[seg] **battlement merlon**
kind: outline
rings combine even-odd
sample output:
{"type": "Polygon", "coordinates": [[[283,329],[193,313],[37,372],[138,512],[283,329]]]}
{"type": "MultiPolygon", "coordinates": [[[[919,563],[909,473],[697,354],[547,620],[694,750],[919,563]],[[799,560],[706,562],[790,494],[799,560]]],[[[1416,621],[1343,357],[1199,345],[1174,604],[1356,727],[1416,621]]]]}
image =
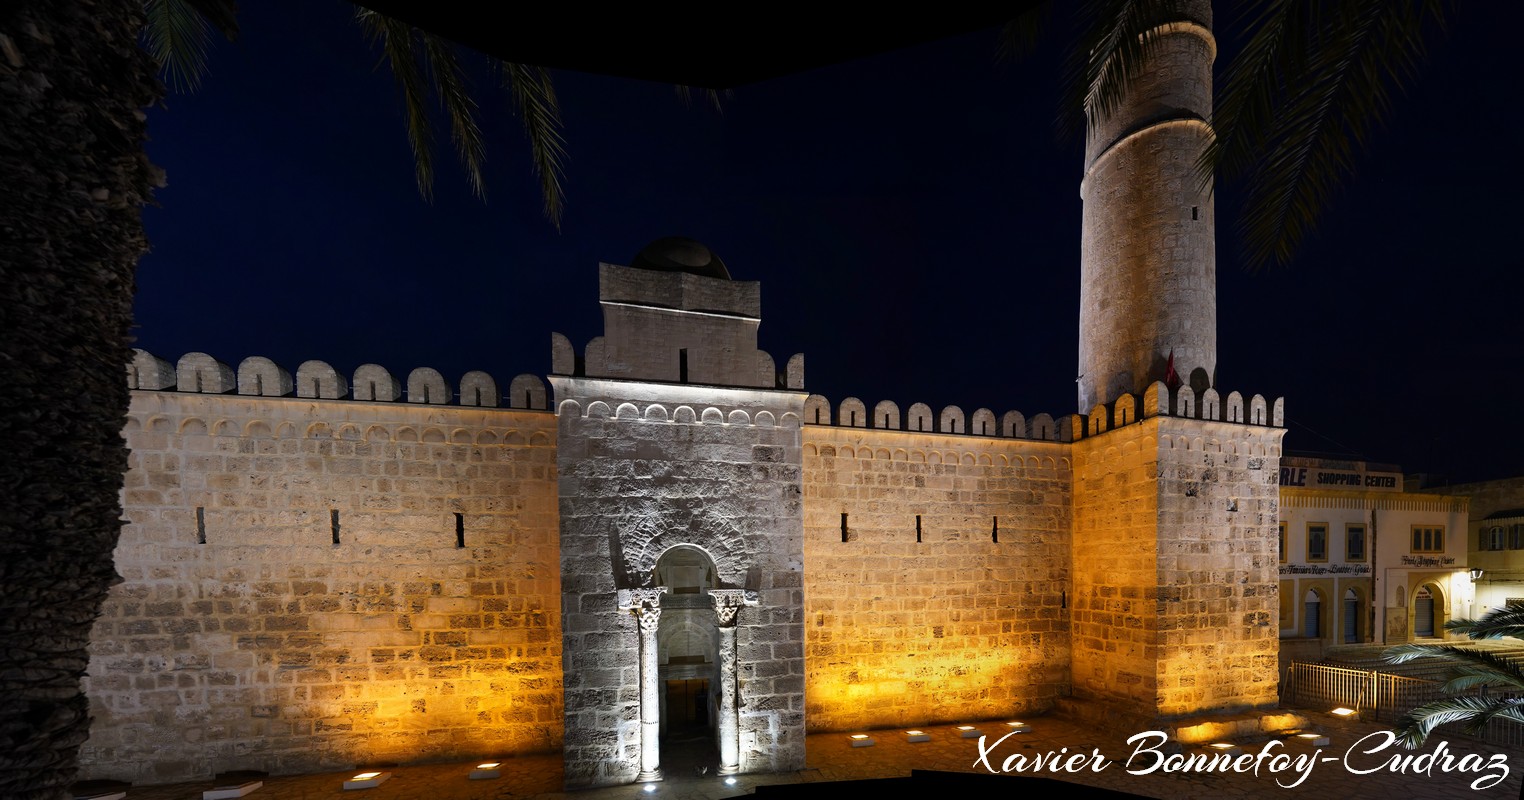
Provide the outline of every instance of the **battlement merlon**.
{"type": "Polygon", "coordinates": [[[252,356],[243,360],[236,370],[206,353],[189,352],[173,364],[141,349],[134,349],[133,359],[126,365],[128,387],[135,390],[279,397],[376,402],[399,402],[417,404],[547,410],[552,407],[542,378],[528,373],[514,376],[505,395],[499,395],[497,382],[485,372],[471,371],[462,376],[456,393],[437,370],[427,367],[415,368],[403,383],[378,364],[363,364],[354,371],[351,382],[326,362],[314,360],[304,361],[294,375],[266,357],[252,356]]]}

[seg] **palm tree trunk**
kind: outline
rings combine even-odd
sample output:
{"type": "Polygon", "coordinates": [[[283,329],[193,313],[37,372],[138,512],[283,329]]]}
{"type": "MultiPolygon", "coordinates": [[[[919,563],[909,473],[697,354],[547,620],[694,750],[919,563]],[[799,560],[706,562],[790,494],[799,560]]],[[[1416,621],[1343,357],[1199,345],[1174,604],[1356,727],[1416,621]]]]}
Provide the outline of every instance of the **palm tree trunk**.
{"type": "Polygon", "coordinates": [[[145,159],[142,109],[160,97],[152,64],[137,46],[142,0],[26,0],[0,11],[0,332],[0,438],[6,454],[0,461],[0,798],[64,798],[75,775],[78,750],[89,734],[88,703],[81,690],[90,630],[115,575],[113,553],[120,527],[119,492],[127,454],[120,433],[128,400],[125,379],[135,264],[146,247],[139,212],[157,172],[145,159]]]}

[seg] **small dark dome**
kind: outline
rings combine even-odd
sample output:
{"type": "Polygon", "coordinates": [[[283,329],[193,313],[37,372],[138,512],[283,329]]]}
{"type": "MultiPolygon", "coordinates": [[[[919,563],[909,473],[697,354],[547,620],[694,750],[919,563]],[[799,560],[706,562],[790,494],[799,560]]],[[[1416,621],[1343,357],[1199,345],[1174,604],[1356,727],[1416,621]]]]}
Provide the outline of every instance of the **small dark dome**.
{"type": "Polygon", "coordinates": [[[702,243],[688,238],[675,236],[662,238],[652,242],[640,251],[633,260],[631,266],[636,268],[668,272],[681,272],[705,277],[730,280],[731,276],[724,262],[702,243]]]}

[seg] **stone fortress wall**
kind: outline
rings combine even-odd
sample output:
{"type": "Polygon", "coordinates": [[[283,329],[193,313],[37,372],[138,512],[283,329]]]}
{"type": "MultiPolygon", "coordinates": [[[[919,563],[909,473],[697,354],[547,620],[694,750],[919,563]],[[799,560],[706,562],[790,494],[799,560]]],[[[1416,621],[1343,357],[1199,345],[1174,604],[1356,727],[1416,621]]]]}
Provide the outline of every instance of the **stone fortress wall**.
{"type": "Polygon", "coordinates": [[[96,626],[85,688],[92,701],[93,732],[82,753],[84,773],[150,783],[205,778],[221,770],[252,767],[278,772],[348,768],[357,764],[557,750],[563,737],[555,416],[546,409],[544,383],[530,375],[512,381],[514,408],[493,408],[499,396],[489,376],[472,372],[459,388],[468,405],[442,405],[454,395],[433,370],[413,371],[406,402],[395,402],[400,383],[374,365],[357,370],[350,395],[342,378],[321,362],[304,363],[295,379],[265,359],[247,359],[236,371],[202,354],[189,354],[174,367],[140,351],[128,373],[135,390],[124,434],[131,451],[123,496],[126,522],[116,556],[123,582],[114,587],[96,626]]]}
{"type": "Polygon", "coordinates": [[[897,404],[845,398],[836,409],[819,394],[806,399],[804,433],[807,685],[807,724],[815,731],[973,720],[1046,709],[1071,692],[1147,718],[1176,716],[1197,710],[1265,707],[1275,703],[1277,630],[1276,480],[1284,413],[1284,401],[1176,387],[1155,382],[1139,398],[1127,393],[1086,413],[1061,417],[947,407],[938,412],[916,402],[902,419],[897,404]]]}
{"type": "MultiPolygon", "coordinates": [[[[915,403],[902,431],[897,406],[887,401],[877,404],[870,429],[860,401],[849,397],[838,406],[837,425],[809,424],[804,428],[806,718],[812,732],[979,720],[1047,710],[1068,689],[1069,627],[1065,603],[1069,566],[1070,469],[1069,446],[1049,439],[997,438],[993,413],[982,409],[973,416],[984,436],[966,434],[961,410],[949,406],[933,428],[929,408],[915,403]]],[[[815,394],[807,402],[806,420],[831,420],[829,401],[815,394]]],[[[1028,431],[1018,412],[1009,412],[1007,433],[1028,431]]],[[[1037,431],[1052,433],[1054,425],[1046,420],[1037,431]]]]}
{"type": "MultiPolygon", "coordinates": [[[[452,388],[432,370],[415,370],[404,384],[372,364],[346,380],[322,362],[306,362],[293,377],[265,359],[247,359],[235,370],[199,353],[170,364],[141,352],[128,371],[135,393],[125,433],[131,450],[117,586],[96,629],[87,684],[97,722],[83,755],[85,774],[162,783],[251,766],[281,772],[553,750],[566,747],[570,782],[590,785],[630,779],[590,767],[607,754],[626,766],[639,749],[633,663],[636,617],[619,613],[606,519],[649,516],[650,537],[622,536],[619,562],[641,573],[678,540],[704,546],[720,572],[718,584],[757,593],[737,617],[742,767],[751,772],[803,763],[801,732],[985,719],[1046,710],[1067,693],[1133,704],[1139,712],[1273,703],[1275,619],[1274,480],[1283,404],[1157,384],[1086,414],[1057,417],[876,404],[803,395],[803,358],[791,358],[780,389],[715,388],[563,377],[554,403],[537,376],[513,379],[504,409],[492,378],[473,372],[452,388]],[[1194,533],[1150,542],[1132,559],[1126,514],[1142,529],[1206,487],[1212,510],[1187,522],[1194,533]],[[630,487],[658,471],[695,490],[652,506],[630,487]],[[1143,587],[1185,582],[1200,596],[1165,597],[1143,587]],[[1216,678],[1177,660],[1182,652],[1215,665],[1216,678]],[[600,668],[625,690],[606,698],[600,668]],[[1219,632],[1241,625],[1247,640],[1226,642],[1219,632]],[[577,658],[563,664],[564,642],[576,640],[577,658]],[[1242,596],[1207,597],[1214,583],[1242,596]],[[734,541],[732,528],[769,541],[734,541]],[[1188,628],[1211,640],[1183,643],[1188,628]]],[[[554,336],[554,361],[569,363],[563,337],[554,336]]]]}

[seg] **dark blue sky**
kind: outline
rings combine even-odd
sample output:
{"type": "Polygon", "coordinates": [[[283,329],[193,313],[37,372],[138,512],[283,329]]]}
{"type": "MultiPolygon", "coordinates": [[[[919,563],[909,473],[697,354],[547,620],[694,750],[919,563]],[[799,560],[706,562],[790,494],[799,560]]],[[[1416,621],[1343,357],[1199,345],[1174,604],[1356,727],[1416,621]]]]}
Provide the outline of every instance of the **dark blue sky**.
{"type": "MultiPolygon", "coordinates": [[[[1017,63],[996,63],[993,31],[739,88],[722,114],[682,104],[671,86],[558,71],[568,148],[567,211],[560,233],[544,220],[523,137],[502,93],[478,85],[490,147],[487,203],[472,197],[447,145],[439,148],[435,202],[419,199],[395,89],[345,3],[281,0],[242,7],[240,40],[216,46],[203,87],[150,112],[150,156],[168,172],[169,185],[145,214],[152,250],[139,267],[137,345],[170,360],[197,349],[234,365],[249,355],[265,355],[293,370],[306,358],[326,359],[342,372],[376,361],[402,377],[415,366],[435,366],[452,382],[469,369],[486,369],[504,382],[516,373],[548,371],[550,331],[565,332],[579,348],[600,332],[596,263],[627,263],[646,242],[667,235],[688,235],[712,246],[739,279],[763,281],[762,344],[781,366],[794,351],[807,353],[807,387],[837,402],[844,397],[1060,415],[1075,410],[1081,145],[1056,139],[1058,48],[1017,63]]],[[[1288,398],[1289,449],[1350,452],[1459,480],[1524,475],[1524,427],[1513,420],[1524,393],[1524,285],[1516,230],[1524,217],[1521,94],[1511,40],[1521,12],[1468,6],[1368,152],[1315,239],[1290,269],[1248,276],[1238,265],[1232,186],[1219,188],[1219,388],[1288,398]]],[[[1231,50],[1227,19],[1217,25],[1231,50]]]]}

